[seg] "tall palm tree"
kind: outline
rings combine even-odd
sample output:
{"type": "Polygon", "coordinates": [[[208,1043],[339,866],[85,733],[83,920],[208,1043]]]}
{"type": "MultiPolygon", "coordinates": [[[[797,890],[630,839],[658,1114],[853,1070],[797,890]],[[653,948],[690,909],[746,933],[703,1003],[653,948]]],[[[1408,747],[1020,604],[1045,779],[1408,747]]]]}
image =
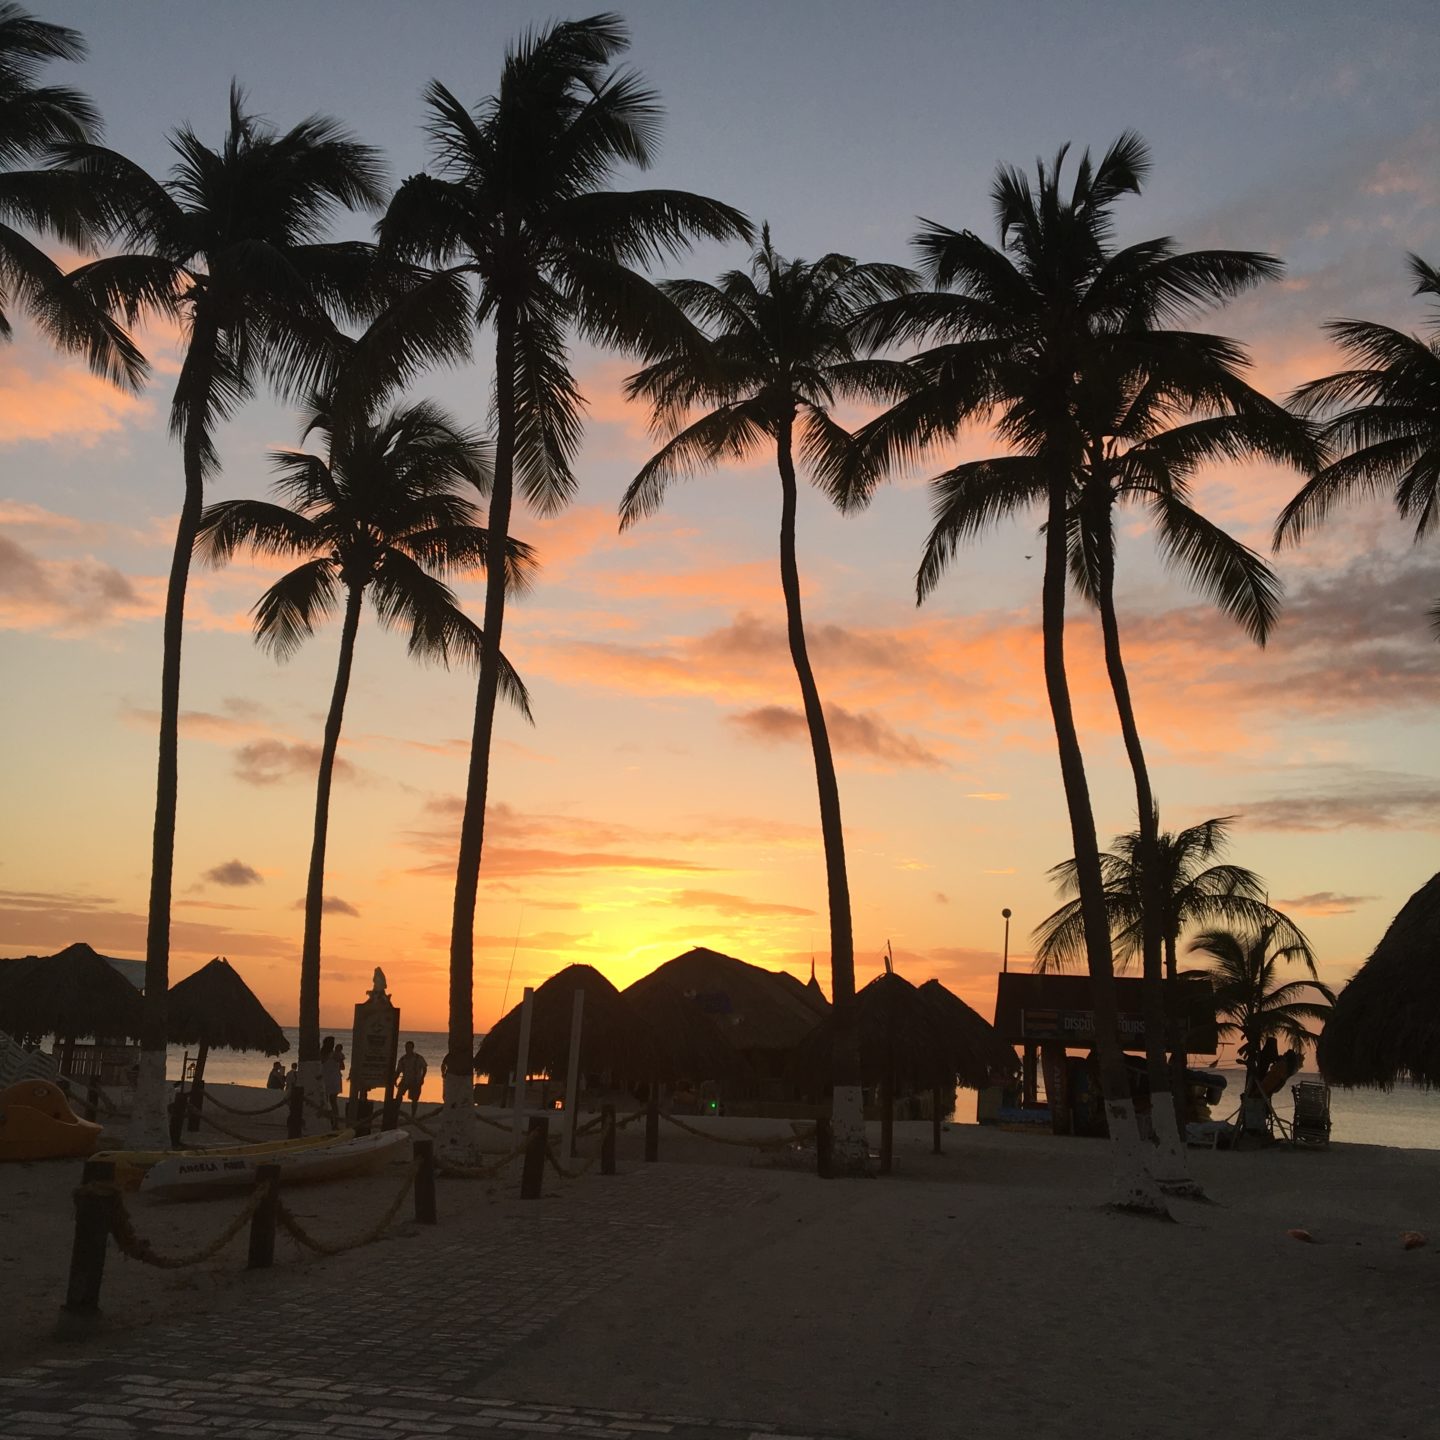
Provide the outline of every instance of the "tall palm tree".
{"type": "MultiPolygon", "coordinates": [[[[319,434],[325,452],[272,451],[277,503],[242,498],[208,506],[199,521],[198,552],[213,565],[225,564],[241,549],[268,556],[305,557],[302,563],[268,588],[253,609],[256,641],[284,661],[339,607],[343,613],[337,668],[319,762],[313,838],[307,882],[299,990],[301,1081],[309,1095],[318,1095],[318,1077],[312,1073],[321,1047],[319,1010],[325,861],[331,786],[362,607],[367,594],[382,626],[406,630],[410,655],[423,660],[479,659],[480,632],[458,607],[444,576],[483,568],[489,545],[470,495],[489,484],[486,448],[431,402],[422,401],[363,416],[337,415],[330,404],[316,402],[306,420],[304,438],[319,434]]],[[[527,546],[511,540],[508,563],[510,588],[524,587],[533,564],[527,546]]],[[[501,675],[502,691],[528,716],[528,699],[520,680],[506,664],[501,675]]]]}
{"type": "Polygon", "coordinates": [[[107,196],[109,232],[129,252],[95,261],[66,277],[78,294],[134,319],[151,310],[179,319],[185,331],[185,351],[171,404],[170,429],[183,451],[184,492],[165,604],[157,793],[147,934],[144,1032],[132,1137],[140,1145],[164,1142],[164,999],[168,983],[171,900],[178,784],[178,717],[183,611],[190,559],[201,518],[205,480],[218,470],[217,430],[254,392],[262,377],[285,397],[320,390],[343,349],[331,312],[354,314],[371,263],[369,246],[321,239],[337,210],[378,207],[382,200],[380,158],[332,119],[314,115],[282,134],[246,112],[243,93],[231,87],[228,129],[219,149],[211,149],[187,126],[170,137],[177,158],[168,182],[159,182],[116,152],[81,143],[61,149],[67,168],[95,184],[107,196]]]}
{"type": "Polygon", "coordinates": [[[1319,1037],[1305,1026],[1307,1021],[1325,1021],[1335,998],[1330,988],[1319,981],[1309,946],[1287,939],[1284,927],[1277,922],[1238,932],[1228,930],[1206,930],[1187,948],[1208,956],[1221,1037],[1238,1038],[1247,1074],[1246,1091],[1250,1091],[1263,1075],[1262,1051],[1267,1039],[1285,1040],[1291,1050],[1302,1051],[1319,1037]],[[1299,960],[1310,976],[1309,980],[1285,981],[1279,978],[1281,967],[1299,960]]]}
{"type": "MultiPolygon", "coordinates": [[[[1162,851],[1159,813],[1123,658],[1115,595],[1117,510],[1123,505],[1142,506],[1150,514],[1163,559],[1263,645],[1279,612],[1279,581],[1262,557],[1201,515],[1191,501],[1191,478],[1206,464],[1250,458],[1310,468],[1319,452],[1307,425],[1245,383],[1243,351],[1231,342],[1220,342],[1161,373],[1093,376],[1083,391],[1085,451],[1066,518],[1069,567],[1075,586],[1099,613],[1106,666],[1135,789],[1139,827],[1133,838],[1138,881],[1163,880],[1169,859],[1162,851]]],[[[1020,509],[1046,500],[1046,478],[1042,461],[1023,454],[958,465],[935,479],[934,523],[919,567],[919,592],[927,595],[963,542],[1020,509]]],[[[1166,895],[1139,893],[1149,1078],[1157,1127],[1171,1167],[1184,1164],[1178,1116],[1183,1086],[1176,1087],[1173,1108],[1162,1101],[1176,1077],[1167,1073],[1163,1044],[1164,1004],[1161,982],[1166,895]]]]}
{"type": "MultiPolygon", "coordinates": [[[[1304,414],[1330,414],[1324,434],[1340,456],[1318,470],[1281,512],[1275,528],[1275,544],[1297,543],[1342,500],[1388,490],[1400,515],[1415,522],[1416,543],[1432,534],[1440,520],[1440,308],[1432,308],[1429,337],[1422,338],[1374,322],[1340,319],[1325,326],[1351,362],[1351,367],[1299,387],[1290,400],[1304,414]]],[[[1414,294],[1440,298],[1440,271],[1412,253],[1407,259],[1415,282],[1414,294]]],[[[1440,636],[1440,605],[1429,612],[1436,633],[1440,636]]]]}
{"type": "Polygon", "coordinates": [[[796,455],[819,461],[849,444],[850,436],[829,414],[837,398],[894,399],[907,373],[894,362],[867,359],[852,339],[857,316],[878,300],[914,289],[913,273],[891,264],[863,264],[833,252],[811,263],[777,254],[766,225],[748,271],[731,270],[715,284],[690,280],[662,282],[661,289],[711,337],[701,346],[688,342],[628,379],[627,395],[650,403],[656,432],[669,438],[629,485],[620,507],[622,529],[659,508],[671,481],[760,450],[773,451],[781,483],[780,573],[790,651],[799,684],[815,767],[827,877],[835,1048],[833,1109],[837,1158],[850,1168],[863,1168],[865,1157],[858,1043],[854,1017],[854,945],[839,792],[826,722],[806,644],[796,550],[796,455]]]}
{"type": "MultiPolygon", "coordinates": [[[[436,172],[410,178],[398,189],[378,230],[382,254],[435,267],[433,280],[414,294],[416,315],[433,291],[430,321],[438,330],[468,320],[493,330],[495,360],[491,410],[495,449],[487,528],[494,546],[509,540],[515,488],[542,514],[562,508],[577,487],[572,468],[581,433],[583,403],[567,361],[570,334],[651,355],[687,326],[635,268],[679,254],[695,238],[725,240],[750,234],[744,218],[725,204],[671,189],[618,192],[605,188],[620,164],[649,165],[660,125],[658,98],[633,73],[609,68],[629,42],[619,17],[602,14],[532,32],[507,54],[498,91],[471,111],[437,81],[425,91],[436,172]]],[[[449,1049],[443,1143],[452,1153],[472,1149],[473,941],[505,603],[504,576],[498,567],[488,573],[474,724],[458,855],[450,954],[449,1049]]]]}
{"type": "MultiPolygon", "coordinates": [[[[1097,405],[1096,397],[1140,396],[1152,385],[1183,414],[1202,384],[1223,395],[1233,346],[1220,338],[1170,327],[1172,323],[1276,273],[1277,263],[1265,256],[1229,251],[1183,252],[1168,237],[1115,248],[1113,208],[1124,194],[1138,194],[1150,163],[1145,143],[1134,133],[1121,136],[1096,164],[1085,152],[1066,193],[1061,182],[1067,148],[1031,179],[1009,166],[999,170],[992,192],[1000,245],[928,221],[915,241],[923,271],[936,289],[877,306],[866,334],[877,342],[932,341],[912,363],[921,381],[916,390],[859,432],[847,482],[854,503],[861,503],[892,463],[917,458],[973,421],[989,419],[1013,455],[987,462],[994,494],[1019,474],[1027,485],[1043,476],[1046,516],[1042,617],[1045,675],[1071,829],[1110,1130],[1120,1163],[1116,1201],[1122,1208],[1161,1209],[1133,1136],[1133,1106],[1115,1027],[1116,1007],[1103,879],[1083,756],[1073,716],[1064,653],[1066,575],[1073,496],[1110,436],[1096,418],[1117,407],[1097,405]],[[1194,373],[1201,363],[1215,373],[1202,382],[1194,373]]],[[[936,578],[921,569],[920,590],[936,578]]]]}
{"type": "Polygon", "coordinates": [[[128,389],[137,389],[147,370],[139,349],[103,308],[64,286],[61,267],[25,231],[37,232],[83,250],[95,242],[103,229],[104,203],[89,180],[58,168],[16,168],[49,157],[56,145],[93,142],[100,130],[100,117],[88,97],[68,87],[37,84],[44,65],[51,60],[80,61],[87,51],[82,37],[73,29],[40,21],[14,3],[0,3],[0,340],[12,336],[11,310],[18,305],[60,349],[83,354],[94,372],[128,389]]]}

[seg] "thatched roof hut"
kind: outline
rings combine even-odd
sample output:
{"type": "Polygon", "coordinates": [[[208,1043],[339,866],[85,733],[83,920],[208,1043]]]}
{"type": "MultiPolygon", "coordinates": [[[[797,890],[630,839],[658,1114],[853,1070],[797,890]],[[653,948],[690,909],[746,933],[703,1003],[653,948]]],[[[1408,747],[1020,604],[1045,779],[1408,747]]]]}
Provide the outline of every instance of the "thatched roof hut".
{"type": "MultiPolygon", "coordinates": [[[[564,1076],[569,1054],[574,990],[585,992],[582,1027],[581,1068],[584,1073],[608,1072],[616,1081],[646,1081],[665,1068],[660,1046],[651,1029],[611,982],[590,965],[572,964],[548,979],[535,990],[528,1067],[533,1074],[543,1070],[553,1076],[564,1076]]],[[[507,1079],[518,1064],[522,1004],[515,1005],[484,1037],[475,1055],[475,1070],[494,1079],[507,1079]]]]}
{"type": "Polygon", "coordinates": [[[659,1041],[664,1064],[657,1078],[673,1082],[683,1079],[696,1083],[715,1081],[742,1085],[755,1079],[752,1065],[730,1042],[714,1018],[665,982],[651,983],[653,976],[648,976],[623,990],[622,995],[659,1041]]]}
{"type": "Polygon", "coordinates": [[[932,978],[919,987],[919,994],[937,1009],[951,1045],[957,1078],[964,1087],[983,1089],[997,1075],[1012,1076],[1019,1068],[1019,1060],[1013,1047],[976,1011],[939,981],[932,978]]]}
{"type": "Polygon", "coordinates": [[[1317,1062],[1328,1081],[1345,1087],[1374,1086],[1386,1089],[1406,1078],[1424,1086],[1440,1086],[1440,877],[1438,873],[1406,902],[1367,961],[1338,996],[1319,1041],[1317,1062]]]}
{"type": "Polygon", "coordinates": [[[289,1049],[289,1042],[279,1025],[225,958],[216,957],[191,975],[173,985],[168,993],[166,1015],[168,1038],[172,1043],[279,1055],[289,1049]]]}
{"type": "Polygon", "coordinates": [[[704,1015],[733,1050],[753,1057],[789,1053],[816,1027],[827,1006],[794,977],[782,972],[774,972],[699,946],[667,962],[629,988],[626,994],[642,996],[654,987],[664,987],[704,1015]]]}
{"type": "Polygon", "coordinates": [[[142,1000],[138,991],[109,961],[84,943],[75,943],[52,956],[29,956],[0,964],[0,1029],[17,1036],[55,1035],[66,1039],[82,1037],[133,1038],[140,1033],[142,1000]]]}

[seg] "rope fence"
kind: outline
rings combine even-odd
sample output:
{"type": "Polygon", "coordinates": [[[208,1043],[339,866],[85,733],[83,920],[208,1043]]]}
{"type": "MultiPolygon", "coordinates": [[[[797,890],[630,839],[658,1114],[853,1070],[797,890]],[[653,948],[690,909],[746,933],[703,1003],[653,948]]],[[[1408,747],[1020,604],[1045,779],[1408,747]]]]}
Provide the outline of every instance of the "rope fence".
{"type": "Polygon", "coordinates": [[[376,1223],[364,1231],[343,1241],[333,1242],[322,1241],[310,1233],[282,1200],[276,1205],[276,1220],[299,1244],[317,1253],[329,1256],[337,1255],[371,1242],[379,1238],[395,1218],[414,1185],[423,1163],[417,1159],[410,1167],[400,1188],[391,1204],[376,1223]]]}
{"type": "Polygon", "coordinates": [[[203,1092],[205,1102],[229,1113],[242,1116],[256,1116],[266,1114],[285,1107],[288,1103],[288,1095],[283,1095],[272,1104],[256,1109],[236,1107],[220,1099],[207,1085],[203,1092]]]}
{"type": "Polygon", "coordinates": [[[674,1115],[662,1113],[661,1117],[681,1130],[697,1138],[719,1144],[765,1151],[782,1149],[797,1145],[804,1146],[816,1137],[817,1127],[813,1124],[803,1129],[795,1129],[791,1134],[762,1139],[737,1138],[715,1135],[688,1124],[674,1115]]]}

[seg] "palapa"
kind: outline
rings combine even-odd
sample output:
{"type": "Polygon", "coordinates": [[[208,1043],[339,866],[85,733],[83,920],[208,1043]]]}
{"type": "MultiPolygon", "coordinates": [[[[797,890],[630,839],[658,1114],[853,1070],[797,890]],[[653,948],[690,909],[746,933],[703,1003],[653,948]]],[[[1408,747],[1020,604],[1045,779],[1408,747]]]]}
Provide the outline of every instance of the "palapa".
{"type": "Polygon", "coordinates": [[[1440,877],[1438,873],[1406,902],[1367,961],[1339,994],[1326,1022],[1318,1047],[1318,1065],[1328,1081],[1345,1087],[1372,1086],[1387,1089],[1406,1078],[1424,1086],[1440,1086],[1440,877]]]}
{"type": "MultiPolygon", "coordinates": [[[[572,964],[548,979],[534,992],[528,1071],[563,1077],[568,1062],[574,990],[585,992],[582,1029],[581,1072],[587,1074],[608,1073],[616,1082],[638,1082],[653,1079],[664,1066],[662,1049],[652,1031],[610,981],[590,965],[572,964]]],[[[482,1039],[474,1059],[475,1070],[494,1079],[507,1079],[517,1066],[522,1005],[516,1005],[482,1039]]]]}
{"type": "Polygon", "coordinates": [[[938,980],[931,978],[919,987],[919,994],[936,1008],[952,1049],[956,1077],[962,1086],[975,1089],[984,1088],[999,1076],[1009,1078],[1019,1070],[1019,1061],[1015,1051],[982,1016],[938,980]]]}
{"type": "Polygon", "coordinates": [[[672,1082],[684,1079],[696,1083],[714,1081],[743,1084],[755,1079],[752,1065],[731,1043],[716,1019],[667,983],[651,975],[636,982],[620,993],[658,1039],[665,1065],[658,1078],[672,1082]]]}
{"type": "Polygon", "coordinates": [[[168,1040],[172,1043],[280,1055],[291,1047],[281,1028],[225,957],[216,957],[192,974],[173,985],[168,992],[166,1016],[168,1040]]]}
{"type": "Polygon", "coordinates": [[[13,1035],[28,1036],[54,1035],[66,1040],[88,1037],[112,1039],[137,1037],[140,1031],[142,1002],[139,992],[107,959],[80,941],[51,956],[31,956],[0,963],[0,1028],[13,1035]]]}

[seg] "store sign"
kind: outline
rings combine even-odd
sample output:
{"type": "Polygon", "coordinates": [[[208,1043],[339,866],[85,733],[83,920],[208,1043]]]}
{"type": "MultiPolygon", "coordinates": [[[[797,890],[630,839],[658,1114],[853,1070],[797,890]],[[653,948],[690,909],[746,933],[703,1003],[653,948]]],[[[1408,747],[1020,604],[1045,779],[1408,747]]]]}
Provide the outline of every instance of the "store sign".
{"type": "MultiPolygon", "coordinates": [[[[1095,1043],[1094,1011],[1090,1010],[1056,1009],[1047,1008],[1033,1009],[1026,1008],[1021,1011],[1022,1037],[1027,1042],[1057,1042],[1068,1047],[1082,1048],[1093,1047],[1095,1043]]],[[[1122,1012],[1117,1019],[1122,1048],[1143,1048],[1145,1029],[1143,1017],[1122,1012]]]]}
{"type": "Polygon", "coordinates": [[[364,1002],[355,1005],[350,1062],[350,1083],[355,1092],[363,1092],[372,1089],[388,1090],[396,1071],[400,1012],[388,997],[383,971],[377,966],[371,991],[364,1002]]]}

